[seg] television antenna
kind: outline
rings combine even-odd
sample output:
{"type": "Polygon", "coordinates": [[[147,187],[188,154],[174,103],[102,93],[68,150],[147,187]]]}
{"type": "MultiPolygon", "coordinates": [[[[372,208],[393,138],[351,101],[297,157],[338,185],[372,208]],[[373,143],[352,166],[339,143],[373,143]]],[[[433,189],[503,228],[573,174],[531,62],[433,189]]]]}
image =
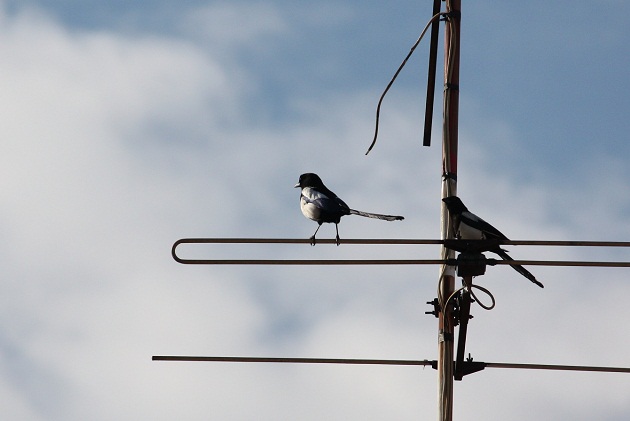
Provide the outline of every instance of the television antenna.
{"type": "MultiPolygon", "coordinates": [[[[453,397],[453,380],[461,380],[466,375],[488,368],[495,368],[620,373],[630,373],[630,368],[588,366],[507,363],[474,361],[470,356],[466,357],[465,347],[471,300],[474,295],[473,288],[481,288],[493,298],[490,292],[472,283],[474,277],[484,275],[487,266],[502,265],[570,266],[630,268],[630,262],[517,260],[507,261],[486,258],[482,253],[500,245],[515,245],[553,247],[630,247],[630,242],[590,241],[506,241],[486,240],[468,241],[456,239],[447,208],[442,202],[441,217],[441,239],[344,239],[340,243],[371,245],[440,245],[440,259],[298,259],[192,259],[179,256],[178,249],[181,245],[211,244],[311,244],[309,239],[241,238],[186,238],[176,241],[172,247],[172,257],[181,264],[206,265],[441,265],[438,283],[438,297],[427,303],[434,307],[430,313],[438,317],[438,358],[434,360],[396,360],[374,359],[308,358],[213,356],[152,356],[153,361],[328,364],[420,366],[430,366],[438,371],[438,420],[452,421],[453,397]],[[455,289],[455,277],[463,278],[463,287],[455,289]],[[457,345],[455,350],[455,329],[459,325],[457,345]]],[[[442,156],[442,198],[457,195],[457,174],[461,0],[445,0],[446,10],[441,12],[441,0],[434,0],[432,17],[389,83],[378,102],[374,138],[366,154],[376,145],[381,104],[385,95],[429,28],[431,34],[423,146],[430,146],[431,138],[439,26],[440,21],[445,22],[444,78],[442,156]]],[[[317,244],[336,244],[335,240],[320,239],[317,244]]]]}

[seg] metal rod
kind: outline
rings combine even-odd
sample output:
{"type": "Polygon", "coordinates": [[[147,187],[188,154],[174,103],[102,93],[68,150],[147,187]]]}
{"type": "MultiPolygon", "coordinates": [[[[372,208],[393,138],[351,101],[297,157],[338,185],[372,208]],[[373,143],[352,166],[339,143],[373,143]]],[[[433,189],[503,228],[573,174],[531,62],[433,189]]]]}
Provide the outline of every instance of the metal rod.
{"type": "Polygon", "coordinates": [[[467,331],[468,324],[470,313],[471,298],[469,289],[472,284],[472,276],[468,277],[465,277],[463,281],[468,287],[463,289],[460,293],[459,306],[459,327],[457,349],[454,370],[454,380],[461,381],[465,373],[463,368],[464,362],[467,331]]]}
{"type": "MultiPolygon", "coordinates": [[[[278,259],[185,259],[177,256],[177,247],[182,244],[266,244],[270,243],[285,244],[293,244],[300,243],[311,244],[309,239],[237,238],[184,238],[175,242],[171,250],[173,259],[182,264],[231,265],[416,265],[447,264],[451,266],[457,266],[452,260],[444,259],[375,259],[349,259],[345,260],[307,259],[286,260],[278,259]]],[[[630,267],[630,262],[558,261],[541,261],[529,260],[507,261],[492,259],[487,259],[486,262],[491,265],[511,265],[556,266],[624,267],[630,267]]],[[[501,241],[499,245],[529,245],[562,246],[619,247],[630,247],[630,242],[576,241],[501,241]]],[[[447,239],[443,240],[429,239],[350,239],[343,241],[349,244],[383,244],[414,245],[419,244],[442,245],[446,244],[452,247],[462,243],[462,240],[447,239]]],[[[485,240],[465,241],[469,245],[482,245],[489,242],[485,240]]],[[[322,243],[335,244],[335,239],[318,241],[322,243]]]]}
{"type": "MultiPolygon", "coordinates": [[[[448,14],[445,25],[444,50],[444,82],[443,107],[442,164],[442,181],[441,198],[457,195],[458,149],[459,82],[460,46],[460,18],[461,0],[446,0],[446,10],[448,14]]],[[[437,364],[438,376],[438,421],[451,421],[453,405],[453,376],[454,328],[453,307],[448,301],[455,287],[455,272],[453,266],[443,265],[440,269],[438,281],[438,298],[441,310],[438,314],[438,360],[437,364]]],[[[441,239],[450,240],[455,239],[455,235],[446,206],[441,201],[441,239]]],[[[454,259],[455,253],[454,249],[441,246],[441,257],[445,260],[454,259]]]]}
{"type": "MultiPolygon", "coordinates": [[[[211,265],[286,265],[290,266],[313,265],[326,265],[341,266],[346,265],[350,266],[355,265],[440,265],[447,264],[450,266],[457,266],[456,261],[437,259],[427,259],[423,260],[415,259],[381,259],[377,260],[361,259],[289,259],[285,260],[275,259],[183,259],[177,258],[176,260],[182,264],[211,265]]],[[[606,262],[558,261],[545,261],[523,260],[506,261],[490,259],[485,261],[492,266],[497,265],[561,266],[568,267],[604,267],[617,268],[630,267],[630,262],[606,262]]]]}
{"type": "MultiPolygon", "coordinates": [[[[428,366],[437,367],[437,360],[402,360],[380,359],[356,359],[334,358],[294,358],[272,357],[244,357],[180,356],[152,356],[152,361],[207,362],[234,362],[257,363],[287,363],[310,364],[373,365],[406,366],[428,366]]],[[[630,373],[630,367],[575,366],[569,365],[531,364],[481,362],[487,368],[522,369],[568,371],[624,373],[630,373]]]]}
{"type": "Polygon", "coordinates": [[[630,247],[630,242],[620,241],[557,241],[535,240],[510,240],[506,241],[502,241],[500,245],[510,245],[549,246],[566,246],[589,247],[630,247]]]}
{"type": "Polygon", "coordinates": [[[152,361],[187,361],[191,362],[195,361],[216,362],[244,362],[267,363],[296,363],[319,364],[338,364],[361,365],[385,365],[408,366],[421,366],[432,365],[434,362],[426,360],[396,360],[374,359],[353,359],[331,358],[289,358],[267,357],[214,357],[192,356],[153,356],[152,361]]]}
{"type": "Polygon", "coordinates": [[[213,265],[302,265],[426,265],[445,264],[444,260],[435,259],[431,260],[429,259],[425,260],[385,259],[372,260],[368,259],[288,259],[284,260],[278,259],[182,259],[178,257],[174,260],[182,264],[213,265]]]}
{"type": "MultiPolygon", "coordinates": [[[[306,244],[311,245],[311,239],[277,238],[184,238],[174,242],[174,247],[184,244],[306,244]]],[[[368,245],[439,245],[443,244],[443,240],[433,239],[341,239],[339,244],[368,245]]],[[[328,244],[337,245],[336,239],[317,239],[317,244],[328,244]]],[[[627,245],[630,246],[630,241],[627,245]]]]}
{"type": "MultiPolygon", "coordinates": [[[[181,244],[200,244],[204,243],[211,244],[310,244],[310,239],[278,238],[183,238],[175,242],[173,246],[178,246],[181,244]]],[[[589,247],[630,247],[630,242],[624,241],[585,241],[575,240],[561,241],[539,240],[490,240],[495,244],[504,245],[547,246],[566,246],[589,247]]],[[[443,245],[450,241],[455,242],[459,242],[464,240],[416,239],[341,239],[341,244],[366,245],[443,245]]],[[[332,244],[336,245],[336,239],[318,239],[316,244],[332,244]]],[[[466,243],[475,244],[481,244],[491,242],[487,240],[465,240],[466,243]]]]}
{"type": "MultiPolygon", "coordinates": [[[[350,266],[355,265],[446,265],[454,267],[458,266],[457,259],[183,259],[174,255],[175,260],[182,264],[205,265],[286,265],[290,266],[329,265],[346,265],[350,266]]],[[[630,267],[630,262],[612,261],[608,262],[586,261],[548,261],[526,260],[516,260],[508,261],[493,259],[486,259],[485,262],[491,266],[498,265],[558,266],[573,267],[602,267],[619,268],[630,267]]]]}
{"type": "Polygon", "coordinates": [[[604,267],[617,268],[630,267],[630,262],[611,261],[607,262],[587,261],[548,261],[526,260],[518,260],[508,261],[492,259],[486,259],[486,262],[490,265],[518,265],[527,266],[525,265],[534,266],[552,266],[585,267],[604,267]]]}
{"type": "MultiPolygon", "coordinates": [[[[423,146],[430,146],[431,141],[433,114],[434,106],[435,86],[437,59],[439,28],[439,21],[434,21],[431,28],[428,75],[425,114],[423,141],[423,146]]],[[[441,0],[434,0],[432,16],[434,16],[440,13],[441,9],[441,0]]]]}
{"type": "Polygon", "coordinates": [[[546,370],[572,371],[589,372],[600,372],[623,373],[630,373],[630,367],[609,367],[587,366],[554,365],[540,364],[526,364],[504,363],[485,363],[487,368],[500,368],[523,369],[546,370]]]}

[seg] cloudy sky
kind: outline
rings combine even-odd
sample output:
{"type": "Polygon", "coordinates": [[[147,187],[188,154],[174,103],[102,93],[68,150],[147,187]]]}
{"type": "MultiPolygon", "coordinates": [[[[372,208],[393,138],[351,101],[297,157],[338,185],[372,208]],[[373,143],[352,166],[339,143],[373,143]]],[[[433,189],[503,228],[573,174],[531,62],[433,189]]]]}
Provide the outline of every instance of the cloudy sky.
{"type": "MultiPolygon", "coordinates": [[[[317,225],[301,216],[295,183],[302,172],[315,172],[354,209],[405,215],[405,221],[392,223],[347,216],[339,227],[342,238],[437,238],[439,234],[440,161],[440,87],[432,148],[421,147],[428,42],[420,45],[383,104],[380,140],[370,155],[363,155],[371,140],[377,98],[431,15],[431,2],[258,0],[254,1],[153,0],[137,1],[56,0],[0,0],[0,83],[1,187],[0,410],[4,419],[34,420],[137,419],[166,420],[401,420],[436,419],[436,374],[431,368],[151,362],[151,355],[184,355],[436,359],[437,325],[425,303],[436,297],[437,267],[220,267],[179,265],[170,258],[170,246],[181,237],[248,237],[309,238],[317,225]]],[[[629,2],[621,1],[534,2],[463,2],[459,194],[468,206],[514,239],[630,240],[629,124],[629,2]]],[[[542,291],[503,265],[475,281],[493,292],[498,304],[491,312],[473,306],[467,349],[478,361],[525,363],[630,366],[628,322],[624,301],[629,294],[628,269],[530,268],[546,286],[542,291]]],[[[455,384],[454,419],[525,420],[535,419],[626,420],[630,411],[630,376],[622,374],[595,374],[487,369],[455,384]]],[[[190,256],[297,258],[438,258],[437,247],[311,246],[187,247],[190,256]]],[[[522,247],[510,249],[518,259],[629,260],[628,251],[522,247]]],[[[333,238],[334,227],[325,225],[318,237],[333,238]]]]}

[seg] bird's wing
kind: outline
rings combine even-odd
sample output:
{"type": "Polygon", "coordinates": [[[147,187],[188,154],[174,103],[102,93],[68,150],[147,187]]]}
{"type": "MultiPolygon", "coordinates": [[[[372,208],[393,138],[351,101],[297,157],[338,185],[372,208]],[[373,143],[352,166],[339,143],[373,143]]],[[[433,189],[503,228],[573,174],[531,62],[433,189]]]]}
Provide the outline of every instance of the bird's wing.
{"type": "Polygon", "coordinates": [[[346,214],[349,212],[349,208],[342,200],[335,196],[331,198],[325,194],[314,188],[308,187],[302,188],[302,197],[305,202],[311,204],[324,211],[334,213],[341,213],[346,214]]]}
{"type": "Polygon", "coordinates": [[[470,227],[482,232],[486,238],[491,239],[503,239],[507,240],[508,238],[496,228],[476,215],[468,211],[464,211],[460,216],[460,224],[464,224],[470,227]]]}
{"type": "Polygon", "coordinates": [[[349,214],[350,210],[349,206],[341,199],[340,198],[335,196],[334,200],[338,206],[341,211],[345,214],[349,214]]]}

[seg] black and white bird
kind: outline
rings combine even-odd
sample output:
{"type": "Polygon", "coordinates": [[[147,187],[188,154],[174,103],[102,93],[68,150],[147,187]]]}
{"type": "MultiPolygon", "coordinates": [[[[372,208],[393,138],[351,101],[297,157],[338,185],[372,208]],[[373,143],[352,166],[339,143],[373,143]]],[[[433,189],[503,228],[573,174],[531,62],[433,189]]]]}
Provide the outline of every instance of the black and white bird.
{"type": "Polygon", "coordinates": [[[342,216],[349,215],[359,215],[365,217],[379,219],[388,221],[401,220],[405,218],[401,216],[386,215],[366,212],[350,209],[348,205],[324,185],[321,179],[317,174],[311,173],[306,173],[299,176],[299,181],[294,187],[301,188],[300,203],[301,210],[304,216],[318,223],[318,227],[313,235],[310,239],[313,246],[316,242],[315,236],[323,223],[335,223],[336,231],[336,240],[338,246],[340,242],[338,230],[338,224],[342,216]]]}
{"type": "MultiPolygon", "coordinates": [[[[486,239],[509,240],[506,236],[490,224],[468,210],[458,196],[451,196],[446,198],[442,199],[449,211],[457,237],[461,239],[470,240],[486,239]]],[[[532,282],[544,289],[543,284],[538,281],[533,274],[520,265],[511,265],[515,270],[532,282]]],[[[488,250],[498,255],[504,260],[509,261],[515,260],[508,255],[507,251],[498,247],[488,250]]]]}

